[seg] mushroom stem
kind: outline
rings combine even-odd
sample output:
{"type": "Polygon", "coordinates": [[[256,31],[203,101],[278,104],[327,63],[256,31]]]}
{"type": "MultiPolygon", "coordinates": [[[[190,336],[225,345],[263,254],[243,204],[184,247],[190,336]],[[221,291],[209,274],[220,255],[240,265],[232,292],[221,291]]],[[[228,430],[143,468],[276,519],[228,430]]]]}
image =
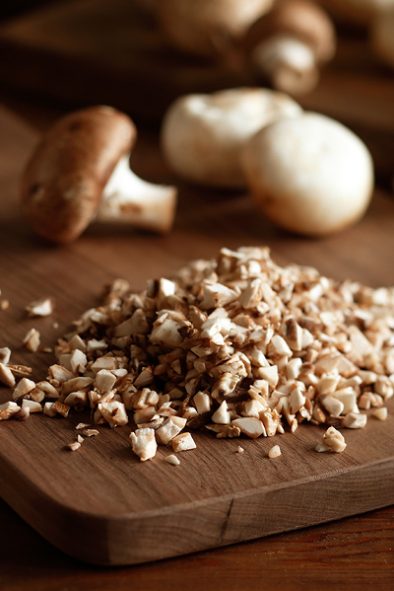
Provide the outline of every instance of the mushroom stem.
{"type": "Polygon", "coordinates": [[[253,52],[252,57],[253,62],[257,70],[272,83],[274,87],[286,92],[294,94],[307,92],[316,86],[318,78],[318,71],[314,52],[308,44],[296,37],[288,35],[276,35],[257,45],[253,52]]]}
{"type": "Polygon", "coordinates": [[[97,215],[97,220],[108,222],[114,221],[161,233],[169,232],[174,219],[176,203],[176,187],[157,185],[141,180],[129,167],[129,156],[125,156],[118,163],[106,185],[102,194],[102,200],[97,215]]]}

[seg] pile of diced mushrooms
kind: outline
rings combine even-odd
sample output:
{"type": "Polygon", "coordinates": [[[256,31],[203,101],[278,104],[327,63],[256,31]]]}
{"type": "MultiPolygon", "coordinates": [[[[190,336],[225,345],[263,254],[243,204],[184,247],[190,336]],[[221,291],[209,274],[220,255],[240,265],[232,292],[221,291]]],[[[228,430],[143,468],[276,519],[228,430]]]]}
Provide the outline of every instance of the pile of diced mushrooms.
{"type": "MultiPolygon", "coordinates": [[[[386,403],[394,393],[394,288],[372,289],[350,281],[338,282],[323,276],[313,268],[294,265],[282,267],[274,263],[267,248],[245,248],[236,250],[222,249],[215,260],[198,260],[181,269],[173,279],[151,280],[143,293],[132,293],[126,280],[117,280],[112,284],[101,306],[87,310],[74,324],[74,331],[59,340],[55,349],[57,363],[49,367],[46,380],[36,382],[25,376],[13,388],[13,400],[0,406],[0,419],[25,418],[32,412],[41,412],[51,417],[90,410],[92,424],[114,427],[131,425],[131,449],[143,462],[156,456],[157,445],[170,446],[175,454],[196,448],[192,430],[207,429],[218,438],[273,437],[286,431],[294,432],[302,422],[329,426],[315,451],[342,452],[347,444],[337,428],[355,429],[365,427],[369,416],[384,421],[387,417],[386,403]]],[[[20,366],[10,365],[10,351],[3,349],[0,367],[0,379],[11,387],[20,366]]],[[[71,451],[81,447],[84,431],[70,446],[71,451]]],[[[279,457],[281,448],[270,449],[269,457],[279,457]]],[[[176,466],[180,459],[172,454],[168,461],[176,466]]],[[[89,424],[81,424],[80,429],[89,429],[89,424]]]]}

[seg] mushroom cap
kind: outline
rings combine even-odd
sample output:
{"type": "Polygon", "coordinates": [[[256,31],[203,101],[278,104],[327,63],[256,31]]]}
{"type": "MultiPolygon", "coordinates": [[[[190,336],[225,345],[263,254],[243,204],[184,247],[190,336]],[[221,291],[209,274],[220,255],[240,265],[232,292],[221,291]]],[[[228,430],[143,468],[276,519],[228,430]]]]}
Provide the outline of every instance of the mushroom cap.
{"type": "Polygon", "coordinates": [[[391,8],[380,12],[376,17],[373,23],[371,32],[372,46],[376,55],[382,59],[386,63],[394,69],[394,1],[391,8]]]}
{"type": "Polygon", "coordinates": [[[353,223],[363,215],[369,203],[373,186],[373,163],[369,152],[361,140],[351,131],[339,123],[325,116],[313,113],[305,113],[296,118],[281,120],[270,125],[255,135],[245,147],[243,154],[243,163],[246,176],[256,203],[271,220],[287,230],[313,236],[325,235],[339,230],[353,223]]]}
{"type": "Polygon", "coordinates": [[[340,20],[341,20],[358,25],[367,25],[371,23],[376,15],[382,11],[394,5],[394,0],[321,0],[328,11],[340,20]]]}
{"type": "Polygon", "coordinates": [[[254,21],[271,8],[273,0],[155,0],[155,11],[160,27],[169,43],[174,47],[187,53],[204,56],[214,55],[222,50],[230,40],[241,36],[254,21]]]}
{"type": "Polygon", "coordinates": [[[192,182],[210,186],[236,188],[245,187],[245,180],[240,161],[242,148],[252,135],[269,123],[282,117],[290,117],[298,115],[302,110],[300,106],[288,96],[271,90],[255,88],[239,88],[208,94],[187,95],[176,100],[165,116],[162,128],[162,145],[167,160],[173,170],[180,176],[192,182]]]}
{"type": "Polygon", "coordinates": [[[57,121],[45,134],[29,161],[23,175],[21,189],[22,209],[36,233],[56,243],[67,243],[78,237],[94,218],[99,205],[103,189],[119,160],[131,150],[136,138],[136,130],[134,124],[126,115],[108,106],[95,106],[68,114],[57,121]]]}
{"type": "Polygon", "coordinates": [[[307,0],[277,0],[272,10],[258,19],[250,28],[244,40],[244,45],[247,52],[251,52],[263,41],[275,35],[293,36],[309,45],[313,50],[317,62],[326,62],[334,55],[336,43],[335,36],[335,30],[330,18],[324,10],[316,4],[307,0]]]}

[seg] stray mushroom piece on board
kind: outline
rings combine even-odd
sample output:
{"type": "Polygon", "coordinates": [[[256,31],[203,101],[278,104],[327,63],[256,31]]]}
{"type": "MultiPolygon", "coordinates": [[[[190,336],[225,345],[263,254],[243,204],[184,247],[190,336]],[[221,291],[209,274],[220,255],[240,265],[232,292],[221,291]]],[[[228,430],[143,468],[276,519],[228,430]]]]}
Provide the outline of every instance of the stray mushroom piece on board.
{"type": "Polygon", "coordinates": [[[278,226],[293,232],[316,237],[333,233],[353,224],[363,216],[368,206],[372,193],[374,177],[372,158],[367,148],[357,136],[341,124],[327,117],[313,113],[305,113],[295,118],[278,121],[257,133],[245,147],[243,155],[244,170],[255,202],[259,209],[278,226]]]}
{"type": "Polygon", "coordinates": [[[173,221],[176,201],[176,188],[153,185],[141,180],[129,169],[129,156],[136,139],[136,128],[128,116],[108,106],[95,106],[69,114],[58,120],[46,133],[27,164],[22,180],[21,196],[23,211],[36,233],[54,242],[61,243],[71,242],[79,236],[95,218],[105,221],[126,223],[136,227],[162,232],[169,231],[173,221]]]}
{"type": "Polygon", "coordinates": [[[257,74],[264,78],[275,88],[291,94],[301,94],[312,90],[318,82],[320,64],[327,62],[333,57],[336,44],[334,27],[325,11],[315,3],[308,0],[277,0],[272,10],[257,21],[250,29],[244,39],[245,50],[257,74]]]}
{"type": "Polygon", "coordinates": [[[245,179],[241,164],[241,151],[247,141],[260,129],[276,120],[299,115],[303,109],[292,99],[284,94],[266,89],[254,88],[236,88],[209,94],[200,94],[188,95],[177,99],[169,109],[163,121],[161,136],[164,154],[173,171],[185,179],[202,185],[226,188],[241,188],[245,186],[245,179]]]}

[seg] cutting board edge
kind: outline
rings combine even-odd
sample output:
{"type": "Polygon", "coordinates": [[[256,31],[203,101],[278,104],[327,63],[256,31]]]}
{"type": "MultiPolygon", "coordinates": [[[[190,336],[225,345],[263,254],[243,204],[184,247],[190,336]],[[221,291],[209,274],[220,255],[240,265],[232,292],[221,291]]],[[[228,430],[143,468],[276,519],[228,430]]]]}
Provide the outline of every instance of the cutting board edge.
{"type": "Polygon", "coordinates": [[[30,490],[23,489],[23,495],[15,496],[15,490],[22,490],[12,484],[7,491],[4,477],[0,483],[0,494],[11,507],[42,536],[63,552],[84,562],[104,566],[139,564],[206,550],[332,521],[394,504],[394,457],[342,471],[314,479],[309,478],[274,487],[263,487],[175,506],[172,512],[167,508],[145,512],[138,517],[134,514],[114,517],[91,514],[62,505],[55,499],[49,496],[44,499],[30,490]],[[352,493],[355,481],[369,484],[357,498],[351,495],[352,507],[348,501],[337,503],[341,493],[352,493]],[[275,514],[275,509],[278,505],[287,509],[292,508],[292,499],[302,498],[302,505],[289,517],[275,514]],[[184,534],[198,532],[197,536],[179,535],[179,531],[184,534]],[[135,538],[140,538],[140,546],[135,545],[135,538]],[[42,506],[49,499],[50,505],[42,506]],[[324,479],[325,487],[320,486],[324,479]]]}

